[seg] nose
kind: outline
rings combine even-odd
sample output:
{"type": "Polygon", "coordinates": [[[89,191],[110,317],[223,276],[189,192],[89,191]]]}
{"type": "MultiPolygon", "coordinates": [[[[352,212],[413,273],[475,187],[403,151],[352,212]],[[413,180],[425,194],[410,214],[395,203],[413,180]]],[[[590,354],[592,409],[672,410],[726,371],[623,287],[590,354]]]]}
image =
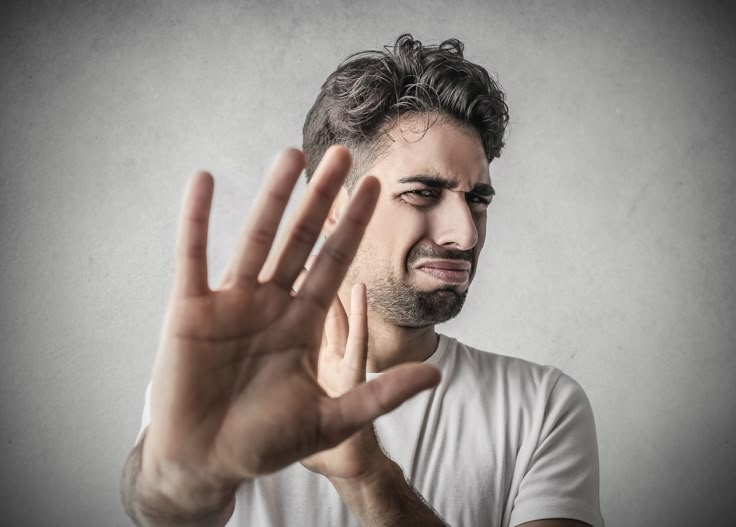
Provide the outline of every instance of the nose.
{"type": "Polygon", "coordinates": [[[449,196],[445,199],[441,205],[435,209],[435,216],[433,220],[434,240],[437,245],[458,250],[470,250],[478,244],[478,230],[475,219],[463,193],[448,192],[449,196]]]}

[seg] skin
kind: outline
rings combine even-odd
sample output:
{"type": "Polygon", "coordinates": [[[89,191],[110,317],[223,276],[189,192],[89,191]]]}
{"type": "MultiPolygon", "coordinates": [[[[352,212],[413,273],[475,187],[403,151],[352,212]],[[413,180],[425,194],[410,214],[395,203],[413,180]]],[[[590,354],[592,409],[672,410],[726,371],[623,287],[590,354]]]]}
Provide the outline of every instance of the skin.
{"type": "MultiPolygon", "coordinates": [[[[407,482],[400,468],[384,454],[370,423],[417,393],[439,383],[439,371],[421,362],[431,355],[438,341],[433,324],[400,325],[389,320],[378,297],[371,297],[371,287],[379,290],[388,276],[398,288],[456,298],[467,292],[485,239],[486,207],[476,201],[477,187],[491,185],[487,163],[478,136],[439,122],[422,137],[405,130],[362,179],[350,198],[342,185],[351,165],[349,151],[339,145],[328,150],[310,184],[305,200],[273,251],[274,237],[291,192],[306,162],[301,151],[287,150],[276,163],[252,212],[227,272],[216,291],[208,287],[206,247],[214,179],[206,172],[194,175],[186,192],[177,243],[177,270],[152,377],[151,422],[142,443],[134,450],[124,470],[122,489],[125,508],[139,525],[223,525],[233,512],[235,489],[243,480],[278,470],[296,461],[329,479],[361,525],[441,526],[445,524],[407,482]],[[471,269],[447,273],[441,269],[452,266],[444,260],[412,259],[410,255],[439,249],[466,256],[471,269]],[[405,181],[405,177],[428,173],[451,187],[427,193],[427,182],[405,181]],[[319,255],[303,270],[320,229],[329,237],[319,255]],[[366,370],[385,374],[366,384],[366,370]]],[[[568,527],[581,524],[564,520],[534,522],[535,527],[568,527]]]]}
{"type": "MultiPolygon", "coordinates": [[[[361,345],[367,347],[367,359],[348,361],[349,356],[363,356],[358,350],[332,352],[325,344],[320,361],[320,377],[327,379],[337,395],[350,386],[350,367],[341,371],[347,361],[360,369],[364,364],[368,371],[379,372],[409,361],[424,361],[435,351],[438,338],[433,325],[414,327],[398,325],[387,317],[380,305],[367,305],[367,322],[362,321],[364,305],[355,301],[355,287],[380,287],[390,275],[393,283],[425,293],[449,288],[458,294],[466,293],[473,279],[486,235],[487,210],[491,200],[488,189],[492,189],[488,163],[480,139],[474,132],[459,128],[453,124],[439,122],[425,132],[418,126],[427,121],[406,119],[389,132],[396,140],[366,174],[379,180],[382,188],[374,214],[367,228],[362,242],[328,318],[326,334],[343,343],[354,326],[361,328],[357,333],[364,335],[363,324],[371,338],[361,345]],[[442,249],[470,256],[471,268],[465,280],[454,276],[448,277],[420,265],[427,259],[410,264],[410,256],[417,247],[442,249]],[[342,306],[357,306],[362,316],[355,317],[348,308],[347,315],[342,306]],[[434,181],[418,181],[413,176],[431,174],[434,181]],[[444,181],[447,187],[437,192],[436,180],[444,181]]],[[[408,489],[403,477],[396,477],[396,467],[383,453],[373,429],[368,427],[335,448],[318,454],[301,463],[329,478],[362,525],[445,525],[439,515],[420,504],[415,504],[412,512],[391,521],[372,523],[372,511],[385,510],[384,519],[392,516],[380,495],[390,493],[407,496],[416,491],[408,489]],[[423,518],[415,523],[408,519],[421,514],[423,518]]],[[[340,191],[322,230],[329,240],[344,213],[350,196],[344,188],[340,191]]],[[[524,524],[530,527],[579,527],[587,524],[568,519],[547,519],[524,524]]],[[[352,377],[354,384],[364,379],[364,374],[352,377]]]]}
{"type": "MultiPolygon", "coordinates": [[[[366,230],[362,243],[339,294],[345,305],[352,283],[366,283],[370,295],[371,289],[390,275],[395,282],[422,292],[430,292],[449,287],[459,295],[467,291],[477,268],[477,263],[486,237],[487,196],[469,194],[476,187],[491,184],[488,162],[477,134],[439,121],[423,134],[416,126],[427,121],[406,119],[389,132],[396,140],[387,151],[365,174],[381,181],[381,191],[374,215],[366,230]],[[457,254],[471,254],[472,268],[466,282],[453,284],[407,263],[408,256],[416,247],[440,249],[457,254]],[[433,188],[419,182],[401,182],[419,174],[430,174],[434,178],[454,185],[453,190],[433,188]]],[[[399,326],[388,319],[378,306],[374,308],[369,300],[368,324],[370,336],[367,367],[370,372],[379,372],[402,362],[424,360],[432,354],[438,342],[433,324],[416,327],[399,326]]],[[[349,201],[348,192],[342,188],[323,230],[328,237],[333,233],[349,201]]]]}
{"type": "Polygon", "coordinates": [[[325,317],[370,220],[380,188],[375,178],[365,178],[332,237],[314,263],[298,294],[293,294],[292,288],[350,167],[350,154],[343,146],[329,149],[287,234],[269,278],[259,279],[288,199],[306,163],[303,153],[289,149],[279,158],[252,213],[220,287],[212,291],[207,282],[207,235],[214,180],[207,172],[193,177],[186,192],[177,243],[177,266],[172,293],[152,374],[151,422],[141,445],[132,453],[123,475],[123,501],[130,515],[141,525],[222,525],[232,512],[235,487],[243,480],[274,471],[310,455],[335,446],[405,400],[440,381],[437,369],[427,365],[404,365],[371,382],[361,384],[334,399],[317,382],[316,369],[325,317]]]}

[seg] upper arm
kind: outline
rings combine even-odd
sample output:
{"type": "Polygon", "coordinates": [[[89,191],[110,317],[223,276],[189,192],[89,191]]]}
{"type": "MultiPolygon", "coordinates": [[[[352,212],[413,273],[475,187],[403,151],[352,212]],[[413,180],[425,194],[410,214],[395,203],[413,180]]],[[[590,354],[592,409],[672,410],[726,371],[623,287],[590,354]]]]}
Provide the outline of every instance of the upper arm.
{"type": "Polygon", "coordinates": [[[523,525],[527,527],[570,527],[591,526],[602,527],[604,523],[600,514],[599,491],[599,470],[597,444],[593,414],[588,399],[578,383],[561,373],[544,404],[543,419],[537,435],[530,444],[523,464],[517,467],[524,472],[513,506],[510,525],[523,525]]]}

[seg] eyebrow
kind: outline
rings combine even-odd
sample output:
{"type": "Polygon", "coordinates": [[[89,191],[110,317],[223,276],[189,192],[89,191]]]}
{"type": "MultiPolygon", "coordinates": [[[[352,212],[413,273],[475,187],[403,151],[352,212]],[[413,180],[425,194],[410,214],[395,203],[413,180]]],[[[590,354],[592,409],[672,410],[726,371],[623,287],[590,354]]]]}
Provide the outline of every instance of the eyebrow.
{"type": "MultiPolygon", "coordinates": [[[[457,181],[453,181],[448,179],[432,175],[418,174],[401,178],[397,181],[400,183],[419,183],[431,188],[439,188],[451,190],[457,187],[457,181]]],[[[491,184],[485,183],[476,183],[471,190],[470,193],[474,193],[481,196],[495,196],[495,191],[491,184]]]]}

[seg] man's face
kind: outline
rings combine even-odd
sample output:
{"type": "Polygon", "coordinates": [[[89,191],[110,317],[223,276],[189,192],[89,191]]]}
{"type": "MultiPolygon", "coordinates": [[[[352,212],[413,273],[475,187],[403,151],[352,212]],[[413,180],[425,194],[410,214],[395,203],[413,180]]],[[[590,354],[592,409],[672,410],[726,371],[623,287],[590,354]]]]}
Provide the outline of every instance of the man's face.
{"type": "Polygon", "coordinates": [[[479,255],[485,240],[486,226],[486,210],[493,194],[485,152],[477,134],[448,123],[437,122],[422,135],[426,122],[426,116],[405,119],[389,132],[394,141],[387,150],[365,173],[378,177],[382,185],[380,198],[359,250],[348,274],[348,283],[362,282],[366,283],[369,308],[393,324],[406,327],[424,327],[449,320],[459,313],[476,270],[479,255]]]}

